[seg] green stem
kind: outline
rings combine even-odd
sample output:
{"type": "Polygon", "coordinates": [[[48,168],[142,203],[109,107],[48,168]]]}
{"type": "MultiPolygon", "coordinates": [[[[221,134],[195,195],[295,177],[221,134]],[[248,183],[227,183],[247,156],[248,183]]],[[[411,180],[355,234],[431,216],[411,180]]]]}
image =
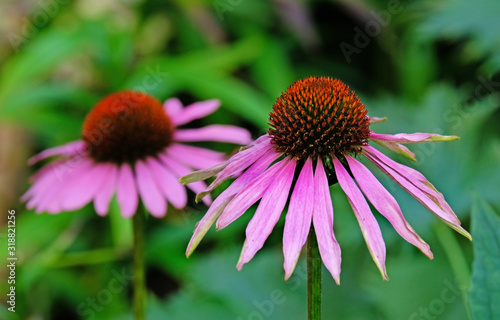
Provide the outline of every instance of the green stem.
{"type": "Polygon", "coordinates": [[[311,226],[307,242],[307,283],[308,305],[308,320],[321,320],[321,288],[322,284],[321,271],[321,260],[318,246],[314,230],[315,229],[311,226]]]}
{"type": "Polygon", "coordinates": [[[134,291],[133,304],[135,320],[145,320],[145,303],[146,299],[145,278],[144,255],[144,238],[145,216],[145,212],[139,208],[133,218],[133,231],[134,235],[133,248],[134,277],[133,279],[134,291]]]}

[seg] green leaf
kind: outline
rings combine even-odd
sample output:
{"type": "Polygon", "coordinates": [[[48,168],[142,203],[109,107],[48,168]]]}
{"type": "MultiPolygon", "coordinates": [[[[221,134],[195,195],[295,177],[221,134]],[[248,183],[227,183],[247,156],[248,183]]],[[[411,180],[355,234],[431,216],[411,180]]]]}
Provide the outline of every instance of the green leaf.
{"type": "Polygon", "coordinates": [[[207,99],[216,97],[222,101],[221,108],[228,110],[246,119],[261,128],[265,128],[269,117],[268,115],[272,108],[272,100],[267,98],[259,92],[244,82],[233,78],[223,77],[218,77],[206,74],[186,74],[181,76],[185,86],[194,92],[196,92],[203,98],[207,99]]]}
{"type": "Polygon", "coordinates": [[[91,36],[77,31],[62,29],[51,29],[51,30],[40,34],[20,52],[14,57],[5,63],[0,74],[0,102],[13,94],[21,94],[25,92],[23,89],[38,82],[64,60],[69,58],[74,54],[82,50],[86,42],[91,36]]]}
{"type": "MultiPolygon", "coordinates": [[[[425,17],[418,30],[431,39],[438,39],[442,38],[455,40],[463,38],[467,38],[467,46],[463,52],[463,56],[468,59],[475,59],[479,60],[485,57],[487,58],[486,66],[498,68],[500,42],[496,32],[500,27],[500,21],[498,18],[498,13],[500,9],[500,3],[496,0],[481,0],[473,2],[465,0],[448,0],[444,1],[434,2],[430,5],[424,3],[424,6],[431,8],[430,12],[425,12],[425,17]]],[[[484,68],[486,72],[491,72],[491,69],[484,68]]]]}
{"type": "Polygon", "coordinates": [[[472,211],[472,234],[474,238],[473,247],[475,257],[473,265],[472,284],[469,294],[469,303],[470,309],[473,319],[477,320],[490,319],[500,319],[500,306],[498,302],[500,301],[500,218],[490,205],[479,198],[474,205],[472,211]]]}
{"type": "Polygon", "coordinates": [[[255,62],[252,72],[257,83],[261,89],[274,99],[276,98],[292,84],[295,79],[290,62],[285,49],[273,40],[268,40],[264,47],[265,49],[255,62]]]}

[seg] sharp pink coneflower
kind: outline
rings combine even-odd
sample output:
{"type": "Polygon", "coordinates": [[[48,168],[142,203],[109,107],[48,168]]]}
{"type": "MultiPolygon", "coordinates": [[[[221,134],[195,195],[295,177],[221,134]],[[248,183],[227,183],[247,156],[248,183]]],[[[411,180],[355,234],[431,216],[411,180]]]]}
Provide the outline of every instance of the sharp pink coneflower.
{"type": "Polygon", "coordinates": [[[443,197],[425,177],[417,171],[392,160],[369,144],[370,140],[413,159],[415,155],[402,144],[459,139],[457,137],[423,133],[389,135],[373,133],[368,126],[386,119],[367,117],[367,111],[357,96],[341,81],[325,77],[312,77],[293,83],[277,100],[270,115],[270,129],[267,133],[223,163],[213,167],[193,173],[181,179],[184,184],[216,176],[211,185],[196,197],[201,199],[227,179],[237,179],[215,199],[207,213],[197,225],[186,252],[190,256],[213,223],[217,220],[217,229],[222,229],[239,217],[252,205],[260,199],[257,210],[246,229],[246,239],[236,268],[241,269],[261,248],[277,222],[287,203],[288,207],[285,221],[283,241],[285,280],[291,276],[312,226],[314,230],[323,262],[338,284],[340,275],[341,249],[335,238],[333,226],[333,210],[329,186],[329,181],[338,183],[346,194],[358,221],[369,250],[384,279],[388,279],[385,267],[386,249],[379,226],[369,207],[367,200],[388,220],[402,237],[432,259],[433,255],[429,247],[407,223],[395,199],[356,157],[363,156],[373,163],[430,211],[453,229],[470,239],[469,233],[462,228],[459,220],[443,197]]]}
{"type": "MultiPolygon", "coordinates": [[[[219,106],[219,100],[211,100],[195,103],[184,107],[179,100],[174,98],[167,100],[163,106],[159,101],[143,93],[128,91],[122,91],[110,95],[101,100],[89,113],[83,125],[82,140],[73,142],[43,151],[30,159],[30,165],[52,156],[62,157],[39,170],[32,178],[33,184],[21,199],[27,202],[27,207],[38,212],[45,211],[51,213],[75,210],[93,201],[96,212],[102,216],[107,214],[111,198],[115,193],[123,216],[127,218],[133,216],[141,199],[148,211],[155,217],[165,216],[167,209],[167,199],[175,208],[183,208],[187,201],[186,189],[178,181],[179,177],[187,174],[194,169],[203,169],[219,163],[225,160],[224,154],[203,148],[183,144],[184,142],[207,141],[219,141],[240,144],[246,144],[252,142],[248,130],[232,126],[215,125],[194,129],[181,129],[177,127],[214,112],[219,106]]],[[[206,184],[201,182],[189,186],[195,193],[206,189],[206,184]]],[[[208,198],[206,203],[211,204],[208,198]]]]}

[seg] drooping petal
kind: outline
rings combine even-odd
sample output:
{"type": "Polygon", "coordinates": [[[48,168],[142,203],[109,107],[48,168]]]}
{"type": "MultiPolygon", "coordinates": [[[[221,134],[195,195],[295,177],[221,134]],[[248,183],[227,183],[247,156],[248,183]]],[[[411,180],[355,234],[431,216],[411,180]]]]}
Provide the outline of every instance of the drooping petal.
{"type": "Polygon", "coordinates": [[[220,101],[215,99],[211,100],[197,102],[187,106],[179,112],[172,115],[171,118],[174,125],[179,126],[188,123],[192,121],[206,116],[212,113],[217,110],[220,105],[220,101]]]}
{"type": "Polygon", "coordinates": [[[298,260],[300,252],[306,241],[309,232],[312,219],[314,200],[314,194],[315,190],[313,172],[313,167],[311,158],[307,158],[306,162],[301,170],[292,193],[288,210],[286,217],[283,236],[283,245],[284,261],[285,279],[288,279],[292,274],[298,260]]]}
{"type": "Polygon", "coordinates": [[[32,157],[28,161],[28,165],[32,165],[42,160],[52,156],[59,155],[71,156],[79,154],[83,154],[85,150],[85,143],[80,140],[79,141],[75,141],[59,146],[47,149],[43,151],[32,157]]]}
{"type": "MultiPolygon", "coordinates": [[[[224,162],[208,168],[197,171],[195,171],[191,173],[181,177],[178,181],[184,185],[195,182],[205,180],[216,175],[229,165],[229,161],[224,161],[224,162]]],[[[197,197],[197,201],[198,203],[201,198],[202,198],[201,196],[199,200],[197,197]]],[[[209,193],[210,191],[205,194],[205,195],[209,193]]]]}
{"type": "MultiPolygon", "coordinates": [[[[172,158],[165,154],[160,154],[159,156],[169,171],[173,172],[177,179],[190,173],[192,171],[176,160],[172,158]]],[[[206,182],[201,181],[197,181],[190,184],[186,186],[196,194],[201,192],[207,188],[206,182]]],[[[211,197],[203,198],[203,201],[208,207],[211,203],[211,197]]]]}
{"type": "Polygon", "coordinates": [[[347,171],[336,157],[334,157],[333,161],[336,174],[339,184],[345,193],[349,201],[357,219],[366,242],[373,259],[379,269],[384,280],[388,280],[385,266],[386,250],[384,241],[378,224],[361,192],[347,171]]]}
{"type": "Polygon", "coordinates": [[[413,161],[416,161],[415,154],[411,151],[405,146],[399,143],[394,142],[390,141],[385,141],[373,139],[370,139],[374,142],[398,154],[402,155],[407,158],[413,161]]]}
{"type": "Polygon", "coordinates": [[[104,181],[104,177],[107,170],[107,166],[96,163],[93,163],[89,168],[71,176],[71,180],[60,193],[59,197],[61,204],[61,209],[65,211],[71,211],[79,209],[89,202],[101,191],[100,189],[104,181]]]}
{"type": "Polygon", "coordinates": [[[420,186],[426,186],[413,178],[410,171],[404,170],[395,170],[390,161],[386,162],[388,158],[384,156],[381,161],[381,153],[372,147],[365,146],[363,154],[386,174],[411,195],[426,208],[449,226],[466,237],[471,240],[470,234],[460,226],[460,222],[454,214],[450,214],[447,208],[452,209],[448,207],[444,208],[439,205],[440,201],[444,201],[444,199],[439,199],[435,197],[429,197],[429,194],[421,190],[420,186]]]}
{"type": "MultiPolygon", "coordinates": [[[[267,147],[266,150],[270,148],[270,139],[268,135],[263,135],[252,143],[244,147],[241,147],[239,152],[234,155],[228,160],[220,164],[213,167],[191,173],[181,178],[179,181],[184,184],[190,183],[195,181],[204,180],[220,173],[217,178],[220,180],[224,179],[221,183],[237,173],[241,172],[253,163],[243,163],[240,165],[232,165],[233,169],[231,169],[229,173],[222,174],[221,171],[227,167],[230,164],[237,161],[243,161],[248,157],[253,157],[255,162],[256,158],[254,153],[263,147],[267,147]]],[[[213,186],[212,189],[216,187],[217,186],[213,186]]]]}
{"type": "Polygon", "coordinates": [[[449,215],[451,220],[459,224],[460,224],[460,221],[446,201],[443,196],[421,173],[416,170],[396,162],[383,154],[383,153],[370,146],[367,146],[363,149],[372,155],[372,156],[391,168],[405,178],[416,187],[426,194],[428,198],[440,206],[449,215]]]}
{"type": "Polygon", "coordinates": [[[401,133],[393,135],[387,134],[377,134],[372,131],[370,134],[370,139],[395,142],[403,144],[419,143],[424,142],[436,142],[456,140],[461,139],[457,136],[445,136],[437,134],[425,133],[413,133],[411,134],[401,133]]]}
{"type": "Polygon", "coordinates": [[[291,160],[278,172],[276,172],[276,176],[263,196],[254,216],[249,223],[246,229],[246,239],[236,268],[240,271],[244,264],[251,260],[258,250],[260,250],[276,224],[286,204],[291,185],[293,180],[296,164],[296,160],[291,160]]]}
{"type": "Polygon", "coordinates": [[[234,197],[226,207],[217,221],[217,229],[221,229],[225,227],[241,216],[247,209],[261,198],[268,188],[276,178],[277,173],[281,171],[288,159],[283,159],[272,166],[259,176],[254,179],[251,183],[234,197]]]}
{"type": "Polygon", "coordinates": [[[96,195],[94,201],[94,207],[98,215],[103,216],[107,214],[109,208],[109,204],[116,187],[117,181],[118,170],[118,166],[114,164],[101,164],[106,168],[103,172],[103,178],[104,182],[102,183],[98,193],[96,195]]]}
{"type": "Polygon", "coordinates": [[[182,103],[179,99],[175,98],[171,98],[167,100],[166,100],[163,106],[166,112],[171,118],[178,114],[178,113],[182,112],[183,108],[183,104],[182,103]]]}
{"type": "Polygon", "coordinates": [[[138,193],[134,176],[134,174],[131,168],[128,164],[125,163],[120,166],[118,174],[117,185],[117,200],[119,204],[121,209],[121,213],[123,217],[128,218],[132,217],[135,213],[137,208],[138,202],[138,193]]]}
{"type": "Polygon", "coordinates": [[[412,228],[405,219],[401,211],[399,206],[394,198],[382,185],[369,170],[358,161],[347,154],[345,157],[348,163],[352,173],[363,193],[377,210],[391,223],[394,228],[404,239],[418,248],[432,260],[433,255],[428,244],[424,242],[412,228]]]}
{"type": "Polygon", "coordinates": [[[270,153],[268,156],[264,155],[253,164],[240,176],[225,190],[216,198],[202,219],[195,228],[194,233],[188,245],[186,252],[186,256],[189,257],[213,224],[220,215],[226,206],[232,198],[252,181],[266,170],[269,165],[275,160],[270,153]]]}
{"type": "Polygon", "coordinates": [[[313,215],[312,219],[320,253],[323,262],[325,266],[331,273],[337,284],[340,284],[341,258],[341,249],[335,237],[333,229],[333,209],[331,197],[329,190],[328,180],[325,173],[322,161],[319,157],[318,160],[314,177],[314,186],[315,186],[313,215]]]}
{"type": "Polygon", "coordinates": [[[168,155],[185,164],[196,169],[204,169],[220,164],[226,160],[224,153],[218,152],[203,148],[185,145],[175,143],[167,148],[168,155]]]}
{"type": "Polygon", "coordinates": [[[145,206],[150,214],[155,217],[160,218],[165,216],[167,209],[166,202],[155,181],[153,177],[154,173],[145,162],[141,160],[136,162],[135,167],[136,178],[138,190],[141,198],[145,206]]]}
{"type": "Polygon", "coordinates": [[[174,139],[177,141],[215,141],[232,143],[246,145],[252,141],[250,132],[244,128],[228,125],[210,125],[205,127],[193,129],[179,129],[174,132],[174,139]]]}
{"type": "Polygon", "coordinates": [[[274,154],[276,160],[281,154],[272,149],[272,144],[270,143],[270,139],[263,139],[262,141],[252,147],[239,152],[227,161],[227,164],[224,169],[220,171],[215,180],[210,184],[206,190],[197,195],[197,201],[209,193],[218,186],[228,179],[236,176],[268,152],[274,154]]]}
{"type": "Polygon", "coordinates": [[[187,193],[185,187],[178,182],[178,178],[165,167],[155,158],[150,157],[146,159],[146,164],[150,169],[157,186],[160,191],[175,208],[180,209],[184,208],[187,203],[187,193]]]}

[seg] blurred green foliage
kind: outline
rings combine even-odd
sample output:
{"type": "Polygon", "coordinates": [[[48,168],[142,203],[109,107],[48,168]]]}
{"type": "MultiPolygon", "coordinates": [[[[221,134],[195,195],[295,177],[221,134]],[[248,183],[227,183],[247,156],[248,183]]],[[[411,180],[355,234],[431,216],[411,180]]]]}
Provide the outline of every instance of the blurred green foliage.
{"type": "MultiPolygon", "coordinates": [[[[424,132],[459,135],[461,141],[413,146],[418,163],[393,155],[397,160],[420,170],[446,197],[468,231],[471,209],[474,213],[473,244],[448,230],[418,203],[382,174],[377,175],[399,202],[406,218],[430,245],[436,258],[432,261],[402,240],[385,220],[379,219],[387,247],[388,282],[383,282],[369,254],[349,204],[338,186],[331,187],[335,213],[335,231],[343,252],[341,286],[336,286],[328,273],[324,270],[324,319],[494,319],[498,312],[498,286],[486,286],[491,279],[498,283],[500,254],[498,247],[499,229],[489,222],[498,220],[500,168],[499,96],[500,44],[497,34],[500,3],[494,0],[389,1],[373,0],[349,1],[247,0],[179,1],[140,0],[78,1],[49,0],[43,1],[3,1],[0,6],[4,20],[0,56],[0,125],[15,125],[30,133],[34,147],[31,153],[79,138],[84,116],[102,96],[123,88],[145,91],[162,100],[176,95],[186,104],[215,97],[222,101],[221,109],[200,123],[228,123],[248,127],[256,137],[266,131],[267,117],[276,98],[296,79],[312,75],[332,76],[347,82],[363,100],[371,116],[386,117],[390,120],[372,127],[379,133],[424,132]]],[[[281,242],[283,216],[262,250],[240,273],[234,268],[252,212],[247,213],[234,224],[216,234],[212,230],[189,261],[183,255],[192,230],[207,208],[193,203],[182,212],[170,207],[166,219],[148,221],[147,248],[149,319],[305,319],[305,265],[301,261],[290,281],[283,281],[281,242]]],[[[97,217],[91,204],[78,211],[56,215],[40,214],[25,210],[22,203],[10,203],[17,211],[17,251],[16,314],[0,306],[1,319],[131,319],[130,221],[121,218],[116,202],[106,218],[97,217]]],[[[27,188],[29,182],[23,182],[19,195],[27,188]]],[[[22,171],[34,170],[19,162],[22,171]]],[[[215,143],[213,148],[232,151],[215,143]]],[[[2,281],[0,288],[7,290],[6,281],[2,281]]]]}

